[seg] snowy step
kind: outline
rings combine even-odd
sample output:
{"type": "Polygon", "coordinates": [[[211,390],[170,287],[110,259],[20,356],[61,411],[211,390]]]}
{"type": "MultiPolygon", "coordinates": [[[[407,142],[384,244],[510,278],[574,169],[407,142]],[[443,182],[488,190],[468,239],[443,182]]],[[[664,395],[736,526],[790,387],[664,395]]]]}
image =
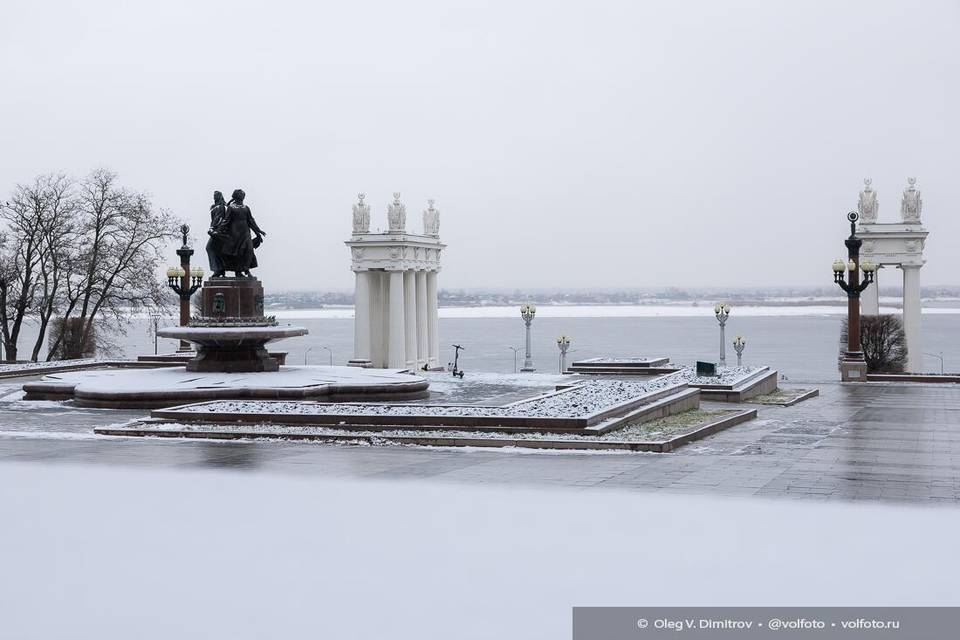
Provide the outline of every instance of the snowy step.
{"type": "Polygon", "coordinates": [[[255,400],[205,402],[152,411],[153,418],[186,423],[252,423],[282,425],[373,426],[424,428],[431,427],[481,429],[505,429],[564,431],[582,432],[588,428],[631,413],[687,390],[686,384],[661,379],[646,382],[622,381],[591,381],[503,406],[457,405],[401,405],[338,403],[286,402],[255,400]]]}

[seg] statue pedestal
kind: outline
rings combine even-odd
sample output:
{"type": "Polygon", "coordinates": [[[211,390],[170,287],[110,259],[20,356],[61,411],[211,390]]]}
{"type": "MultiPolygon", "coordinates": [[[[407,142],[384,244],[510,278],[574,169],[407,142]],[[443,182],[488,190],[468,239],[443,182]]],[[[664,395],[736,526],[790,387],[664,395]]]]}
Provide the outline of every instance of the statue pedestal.
{"type": "Polygon", "coordinates": [[[252,277],[212,278],[205,282],[202,291],[202,316],[191,319],[189,326],[163,329],[157,332],[161,336],[185,340],[195,345],[196,356],[187,362],[187,371],[194,372],[246,373],[279,371],[280,362],[267,351],[266,343],[285,338],[306,335],[307,329],[287,325],[279,326],[274,318],[263,316],[263,287],[258,279],[252,277]]]}
{"type": "Polygon", "coordinates": [[[853,353],[847,352],[840,364],[841,381],[846,382],[867,382],[867,365],[862,353],[853,353]]]}
{"type": "Polygon", "coordinates": [[[299,327],[283,326],[265,326],[261,327],[245,326],[192,326],[160,329],[158,336],[187,340],[196,346],[197,356],[187,362],[187,371],[194,372],[242,373],[249,372],[267,372],[279,370],[279,361],[271,355],[264,346],[270,342],[290,337],[305,335],[307,330],[299,327]]]}
{"type": "Polygon", "coordinates": [[[235,277],[226,277],[222,278],[211,278],[204,282],[201,292],[202,313],[205,318],[212,319],[220,317],[234,319],[263,319],[264,314],[263,299],[263,288],[261,283],[257,278],[235,277]]]}

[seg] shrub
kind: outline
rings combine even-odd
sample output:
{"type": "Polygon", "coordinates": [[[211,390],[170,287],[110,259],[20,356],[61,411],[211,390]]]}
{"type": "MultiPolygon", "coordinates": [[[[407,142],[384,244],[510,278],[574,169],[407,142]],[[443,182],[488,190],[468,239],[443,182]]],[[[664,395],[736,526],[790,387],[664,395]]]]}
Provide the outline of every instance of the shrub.
{"type": "MultiPolygon", "coordinates": [[[[869,372],[876,373],[902,373],[905,369],[907,358],[907,351],[905,334],[900,317],[893,315],[865,315],[860,318],[860,341],[869,372]]],[[[842,329],[842,343],[846,345],[847,335],[847,322],[844,318],[842,329]]]]}

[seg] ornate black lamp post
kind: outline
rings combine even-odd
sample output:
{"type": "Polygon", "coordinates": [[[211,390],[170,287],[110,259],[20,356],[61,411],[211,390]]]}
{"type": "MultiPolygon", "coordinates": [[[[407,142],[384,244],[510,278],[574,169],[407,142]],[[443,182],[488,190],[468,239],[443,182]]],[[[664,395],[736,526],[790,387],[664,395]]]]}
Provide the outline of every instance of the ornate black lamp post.
{"type": "MultiPolygon", "coordinates": [[[[188,326],[190,319],[190,300],[192,295],[201,287],[204,274],[204,270],[200,267],[190,268],[190,259],[194,252],[188,245],[188,236],[190,229],[185,223],[179,230],[182,236],[183,244],[176,252],[182,261],[179,267],[170,267],[167,271],[168,285],[178,296],[180,300],[180,326],[188,326]]],[[[181,339],[179,351],[183,352],[192,350],[189,342],[181,339]]]]}
{"type": "Polygon", "coordinates": [[[843,381],[866,381],[867,368],[860,342],[860,295],[874,280],[875,265],[867,261],[860,263],[859,254],[862,240],[856,237],[856,223],[859,217],[858,212],[849,212],[847,216],[851,231],[850,236],[844,241],[848,251],[848,261],[835,260],[833,264],[834,280],[848,295],[848,340],[846,352],[841,362],[841,376],[843,381]],[[860,282],[859,273],[862,269],[865,278],[860,282]],[[845,270],[848,275],[844,277],[845,270]]]}

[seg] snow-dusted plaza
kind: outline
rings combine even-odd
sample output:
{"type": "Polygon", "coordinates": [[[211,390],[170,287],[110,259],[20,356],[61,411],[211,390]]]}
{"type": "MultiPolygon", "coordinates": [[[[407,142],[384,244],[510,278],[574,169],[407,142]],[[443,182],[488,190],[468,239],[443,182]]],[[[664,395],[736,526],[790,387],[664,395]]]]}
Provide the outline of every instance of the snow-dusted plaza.
{"type": "Polygon", "coordinates": [[[173,404],[223,398],[324,399],[349,399],[368,398],[372,400],[402,399],[424,397],[427,389],[426,380],[401,370],[363,369],[351,367],[285,366],[274,372],[226,373],[210,373],[188,372],[182,366],[153,369],[139,369],[111,368],[50,374],[40,380],[24,383],[26,400],[72,400],[76,407],[145,408],[169,406],[173,404]]]}
{"type": "Polygon", "coordinates": [[[587,2],[408,2],[12,0],[0,24],[0,505],[0,640],[944,640],[960,636],[960,272],[957,268],[960,20],[958,0],[587,2]]]}
{"type": "MultiPolygon", "coordinates": [[[[448,377],[440,373],[355,367],[281,366],[279,370],[242,373],[197,372],[171,363],[156,369],[131,369],[106,363],[102,368],[48,373],[36,381],[26,380],[22,387],[24,402],[69,401],[68,407],[128,409],[152,409],[151,418],[95,428],[96,435],[131,436],[312,439],[321,441],[427,445],[616,448],[664,452],[756,417],[755,409],[704,414],[702,420],[690,421],[702,398],[735,402],[776,390],[777,372],[765,367],[723,367],[713,376],[699,375],[692,366],[673,365],[665,358],[621,358],[604,361],[643,366],[620,375],[575,374],[556,377],[529,373],[511,377],[482,373],[476,378],[448,377]],[[443,390],[459,389],[460,401],[417,402],[445,395],[443,390]],[[529,380],[540,380],[541,393],[528,394],[529,380]],[[668,420],[650,431],[639,426],[654,419],[668,420]],[[599,437],[622,432],[625,438],[591,443],[599,437]],[[473,389],[473,402],[463,402],[464,390],[473,389]],[[651,434],[673,434],[667,441],[650,438],[651,434]],[[377,432],[376,437],[363,437],[363,432],[377,432]],[[582,437],[553,438],[557,434],[582,437]],[[430,392],[431,381],[439,386],[430,392]]],[[[36,366],[32,372],[46,374],[46,366],[36,366]]],[[[89,367],[95,362],[83,361],[76,366],[89,367]]]]}
{"type": "MultiPolygon", "coordinates": [[[[239,440],[234,442],[97,436],[94,429],[119,428],[149,418],[147,410],[85,409],[62,402],[23,400],[22,383],[7,380],[0,385],[0,462],[25,461],[173,467],[194,466],[229,467],[357,479],[368,476],[422,477],[444,482],[544,484],[570,487],[627,488],[641,491],[747,495],[824,500],[905,500],[931,503],[960,501],[960,440],[952,427],[960,415],[960,387],[893,383],[863,385],[817,384],[820,395],[789,407],[751,403],[701,402],[702,412],[756,409],[757,418],[716,433],[667,454],[534,451],[509,447],[495,451],[460,448],[337,445],[324,443],[239,440]]],[[[565,377],[545,374],[476,374],[461,381],[439,373],[430,373],[432,397],[415,403],[487,405],[493,407],[550,393],[565,377]]],[[[309,427],[260,426],[261,430],[295,430],[309,427]]],[[[344,430],[342,426],[330,425],[313,429],[344,430]]],[[[255,425],[234,425],[235,430],[259,428],[255,425]]],[[[209,428],[199,424],[188,424],[191,429],[209,428]]],[[[575,434],[550,436],[576,439],[575,434]]]]}
{"type": "MultiPolygon", "coordinates": [[[[952,426],[960,413],[960,391],[954,386],[821,384],[821,395],[791,407],[756,405],[760,417],[667,454],[465,449],[272,442],[100,437],[92,429],[144,417],[146,412],[71,407],[61,402],[25,402],[15,383],[5,382],[0,389],[0,494],[4,517],[0,538],[5,570],[19,579],[0,581],[0,614],[14,637],[69,637],[73,619],[102,636],[255,638],[295,629],[332,637],[374,637],[397,625],[418,629],[423,637],[441,637],[455,628],[457,638],[563,638],[571,603],[672,604],[678,596],[694,604],[782,604],[840,599],[847,605],[892,600],[906,604],[952,603],[950,564],[942,553],[957,526],[955,505],[960,499],[960,443],[952,426]],[[179,603],[173,612],[140,593],[174,592],[179,603]],[[256,602],[255,613],[236,612],[233,584],[243,584],[243,600],[256,602]],[[890,554],[910,556],[910,572],[890,574],[890,554]],[[57,616],[41,615],[41,605],[57,604],[57,616]],[[770,589],[771,571],[787,577],[770,589]],[[235,611],[229,616],[208,616],[210,609],[235,611]],[[373,602],[379,614],[365,615],[373,602]]],[[[435,401],[530,397],[551,390],[563,378],[549,375],[478,375],[463,382],[432,373],[435,401]]],[[[730,403],[705,403],[706,411],[732,410],[730,403]]]]}

